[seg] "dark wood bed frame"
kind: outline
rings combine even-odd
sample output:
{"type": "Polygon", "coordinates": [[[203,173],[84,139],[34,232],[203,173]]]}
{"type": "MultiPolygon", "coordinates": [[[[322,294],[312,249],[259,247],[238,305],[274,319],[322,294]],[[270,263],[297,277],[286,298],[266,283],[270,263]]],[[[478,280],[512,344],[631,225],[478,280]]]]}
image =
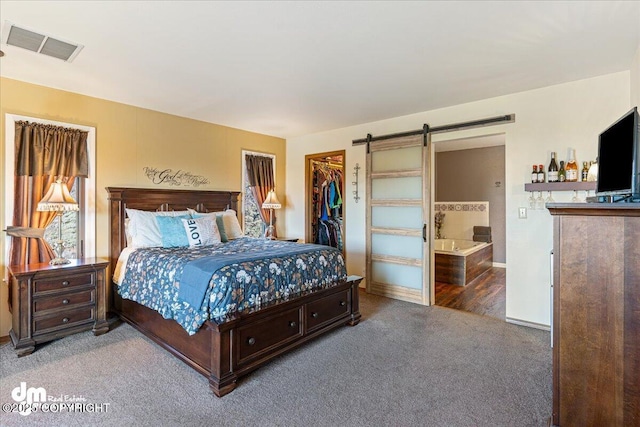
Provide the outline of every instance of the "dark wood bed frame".
{"type": "MultiPolygon", "coordinates": [[[[189,336],[177,322],[165,319],[155,311],[130,300],[122,299],[117,293],[113,284],[111,309],[127,322],[175,356],[209,379],[210,387],[216,396],[220,397],[234,390],[238,379],[275,358],[326,332],[343,325],[357,325],[360,319],[358,289],[362,277],[350,276],[347,280],[339,283],[334,287],[306,293],[287,301],[265,305],[257,310],[239,315],[220,325],[208,320],[195,335],[189,336]]],[[[119,255],[127,243],[124,231],[125,208],[130,208],[150,211],[195,209],[201,212],[221,211],[227,208],[237,210],[239,192],[216,191],[128,188],[109,187],[110,235],[110,260],[113,273],[119,255]]]]}

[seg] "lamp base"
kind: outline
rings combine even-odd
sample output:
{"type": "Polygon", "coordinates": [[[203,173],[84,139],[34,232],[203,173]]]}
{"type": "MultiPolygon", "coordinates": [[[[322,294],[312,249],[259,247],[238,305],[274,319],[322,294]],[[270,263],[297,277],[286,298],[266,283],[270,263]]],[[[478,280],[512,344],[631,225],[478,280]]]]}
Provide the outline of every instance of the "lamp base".
{"type": "MultiPolygon", "coordinates": [[[[51,265],[60,265],[69,264],[70,260],[67,259],[62,256],[64,248],[64,242],[61,237],[61,228],[59,228],[59,234],[60,232],[59,238],[52,246],[55,256],[49,263],[51,265]]],[[[61,215],[58,215],[59,221],[60,221],[61,215]]],[[[59,226],[61,226],[60,222],[59,226]]]]}
{"type": "Polygon", "coordinates": [[[273,225],[269,225],[266,230],[264,236],[267,239],[273,240],[277,239],[274,237],[275,232],[275,228],[273,225]]]}

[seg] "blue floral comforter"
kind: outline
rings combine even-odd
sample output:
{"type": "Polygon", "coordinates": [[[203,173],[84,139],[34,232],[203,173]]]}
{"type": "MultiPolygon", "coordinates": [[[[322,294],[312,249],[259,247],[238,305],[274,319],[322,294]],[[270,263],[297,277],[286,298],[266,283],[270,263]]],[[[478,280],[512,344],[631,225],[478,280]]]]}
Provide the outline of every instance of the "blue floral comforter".
{"type": "Polygon", "coordinates": [[[129,257],[124,276],[117,290],[123,298],[132,300],[157,311],[166,319],[174,319],[191,335],[195,334],[202,324],[209,319],[221,324],[234,313],[245,311],[271,301],[283,300],[307,290],[331,287],[338,281],[346,279],[346,270],[341,251],[327,246],[307,245],[309,252],[272,256],[269,252],[286,247],[299,250],[299,244],[288,242],[244,237],[224,243],[198,248],[152,248],[135,250],[129,257]],[[254,260],[235,262],[213,272],[203,303],[200,307],[194,307],[178,298],[179,282],[185,264],[203,256],[235,254],[245,253],[254,260]],[[264,252],[264,258],[255,260],[255,252],[264,252]]]}

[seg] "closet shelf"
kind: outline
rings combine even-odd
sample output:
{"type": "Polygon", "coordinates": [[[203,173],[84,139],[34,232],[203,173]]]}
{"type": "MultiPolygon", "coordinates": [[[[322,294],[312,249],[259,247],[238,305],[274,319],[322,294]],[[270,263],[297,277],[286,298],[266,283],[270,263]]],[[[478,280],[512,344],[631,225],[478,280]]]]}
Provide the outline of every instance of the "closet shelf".
{"type": "Polygon", "coordinates": [[[583,191],[596,190],[596,182],[584,182],[580,181],[578,182],[564,182],[530,183],[525,183],[525,191],[529,192],[538,191],[583,191]]]}

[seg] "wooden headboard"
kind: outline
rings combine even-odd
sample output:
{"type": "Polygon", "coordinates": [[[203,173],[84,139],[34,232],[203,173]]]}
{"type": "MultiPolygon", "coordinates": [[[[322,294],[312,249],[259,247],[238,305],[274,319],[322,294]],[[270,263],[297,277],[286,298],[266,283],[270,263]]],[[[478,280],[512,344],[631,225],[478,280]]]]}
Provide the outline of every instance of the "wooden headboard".
{"type": "Polygon", "coordinates": [[[125,208],[149,211],[164,211],[194,209],[200,212],[206,212],[221,211],[227,209],[232,209],[238,212],[238,201],[240,192],[222,191],[188,190],[160,189],[112,187],[107,187],[110,219],[110,254],[111,272],[114,271],[119,255],[126,245],[126,238],[124,228],[126,214],[125,208]]]}

